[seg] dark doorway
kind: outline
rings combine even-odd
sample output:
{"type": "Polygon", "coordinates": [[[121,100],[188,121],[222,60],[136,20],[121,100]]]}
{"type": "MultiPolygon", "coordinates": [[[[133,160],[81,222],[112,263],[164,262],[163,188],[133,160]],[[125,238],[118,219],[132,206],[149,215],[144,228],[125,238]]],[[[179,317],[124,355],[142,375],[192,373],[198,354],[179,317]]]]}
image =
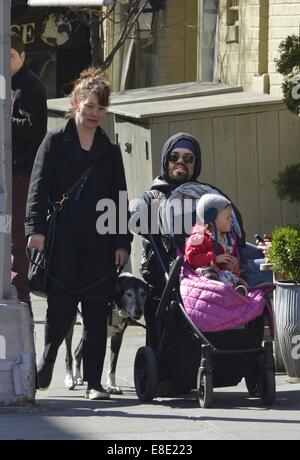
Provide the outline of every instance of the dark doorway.
{"type": "Polygon", "coordinates": [[[71,92],[72,88],[72,81],[78,78],[81,71],[85,68],[91,65],[91,55],[88,49],[83,49],[75,50],[71,49],[62,48],[57,50],[56,57],[57,80],[56,83],[57,97],[63,97],[71,92]]]}

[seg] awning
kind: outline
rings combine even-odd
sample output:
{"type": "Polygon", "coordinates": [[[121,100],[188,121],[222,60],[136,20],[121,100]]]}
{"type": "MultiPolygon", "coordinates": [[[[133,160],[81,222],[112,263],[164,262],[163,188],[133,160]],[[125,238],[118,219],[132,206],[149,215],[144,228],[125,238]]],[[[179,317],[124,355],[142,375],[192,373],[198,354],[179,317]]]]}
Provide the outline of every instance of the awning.
{"type": "Polygon", "coordinates": [[[102,6],[106,6],[113,5],[115,4],[117,0],[28,0],[28,6],[35,7],[44,7],[48,6],[59,7],[69,7],[76,6],[81,7],[102,6]]]}

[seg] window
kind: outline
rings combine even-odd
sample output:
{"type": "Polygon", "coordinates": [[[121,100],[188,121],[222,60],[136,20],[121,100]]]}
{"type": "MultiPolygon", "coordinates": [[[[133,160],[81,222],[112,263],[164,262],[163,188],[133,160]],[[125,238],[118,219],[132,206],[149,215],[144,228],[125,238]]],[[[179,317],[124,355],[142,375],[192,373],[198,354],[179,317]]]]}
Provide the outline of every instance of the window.
{"type": "Polygon", "coordinates": [[[226,43],[237,43],[239,40],[239,0],[227,0],[226,22],[227,28],[226,43]]]}
{"type": "Polygon", "coordinates": [[[239,0],[227,0],[227,18],[226,22],[227,26],[229,26],[236,25],[236,24],[239,20],[239,0]]]}

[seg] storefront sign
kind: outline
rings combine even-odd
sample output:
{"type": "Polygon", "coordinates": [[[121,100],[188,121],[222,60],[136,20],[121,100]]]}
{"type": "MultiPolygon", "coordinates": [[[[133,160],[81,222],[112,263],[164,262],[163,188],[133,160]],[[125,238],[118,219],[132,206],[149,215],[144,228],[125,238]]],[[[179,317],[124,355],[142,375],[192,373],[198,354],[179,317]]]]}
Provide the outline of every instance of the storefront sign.
{"type": "Polygon", "coordinates": [[[29,51],[35,51],[50,47],[61,47],[76,48],[88,46],[88,39],[85,27],[78,20],[71,10],[64,8],[31,8],[26,5],[26,1],[21,6],[19,2],[14,2],[12,8],[12,30],[20,34],[26,46],[29,51]]]}

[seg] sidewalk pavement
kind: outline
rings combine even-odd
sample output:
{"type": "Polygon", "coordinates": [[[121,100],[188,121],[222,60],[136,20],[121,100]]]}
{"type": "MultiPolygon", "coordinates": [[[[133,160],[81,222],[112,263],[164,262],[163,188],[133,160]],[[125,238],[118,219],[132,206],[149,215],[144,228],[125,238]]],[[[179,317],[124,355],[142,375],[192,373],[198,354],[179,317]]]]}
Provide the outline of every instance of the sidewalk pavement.
{"type": "MultiPolygon", "coordinates": [[[[66,390],[64,386],[64,344],[60,349],[51,386],[47,392],[37,392],[36,403],[34,407],[0,407],[0,439],[15,440],[19,439],[34,440],[125,440],[132,441],[147,440],[187,440],[250,440],[259,439],[272,440],[278,439],[285,440],[300,439],[300,384],[287,383],[286,375],[277,375],[277,398],[273,407],[265,408],[259,399],[249,398],[244,382],[235,387],[214,390],[214,403],[211,409],[201,409],[194,397],[182,398],[158,398],[149,404],[141,404],[136,397],[133,380],[133,366],[136,350],[146,342],[144,329],[137,327],[129,327],[125,333],[124,340],[120,354],[117,371],[117,382],[125,393],[121,396],[113,396],[108,401],[89,401],[84,399],[85,387],[78,387],[72,391],[66,390]]],[[[46,302],[35,297],[33,304],[35,323],[35,339],[37,358],[41,356],[43,345],[43,324],[46,308],[46,302]]],[[[80,336],[80,325],[75,326],[74,347],[80,336]]],[[[106,377],[104,372],[103,381],[105,386],[106,377]]],[[[107,349],[106,367],[109,353],[107,349]]]]}

